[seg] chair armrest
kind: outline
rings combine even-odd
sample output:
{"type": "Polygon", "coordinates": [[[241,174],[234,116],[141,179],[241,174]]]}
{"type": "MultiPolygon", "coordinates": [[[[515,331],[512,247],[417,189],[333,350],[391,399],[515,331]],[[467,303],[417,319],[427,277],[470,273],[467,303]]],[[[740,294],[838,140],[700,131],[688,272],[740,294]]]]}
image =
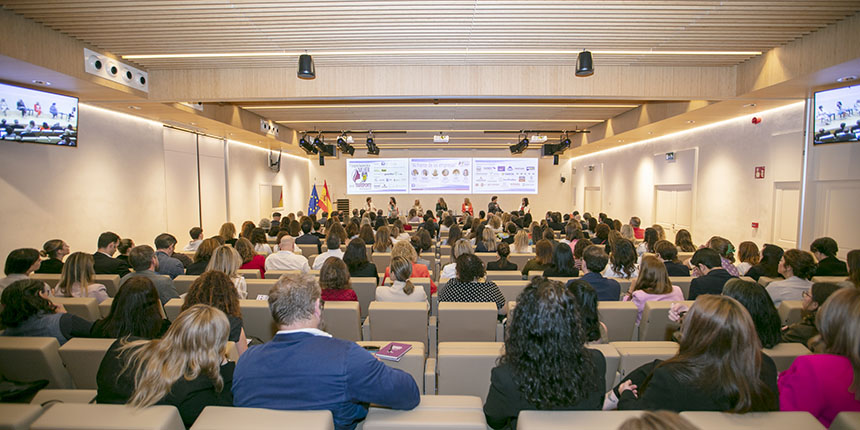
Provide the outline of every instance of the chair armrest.
{"type": "Polygon", "coordinates": [[[368,316],[363,323],[361,329],[362,340],[367,341],[371,340],[370,321],[370,317],[368,316]]]}
{"type": "Polygon", "coordinates": [[[438,336],[437,327],[437,316],[430,316],[428,322],[428,339],[429,357],[435,359],[437,351],[438,336]]]}
{"type": "Polygon", "coordinates": [[[505,332],[505,323],[503,322],[498,322],[496,326],[496,339],[495,337],[496,342],[504,342],[505,332]]]}
{"type": "Polygon", "coordinates": [[[424,395],[436,395],[436,358],[430,358],[425,361],[424,380],[424,395]]]}
{"type": "Polygon", "coordinates": [[[430,300],[430,305],[431,315],[433,316],[437,316],[438,314],[438,304],[439,306],[438,297],[438,292],[432,294],[430,300]]]}

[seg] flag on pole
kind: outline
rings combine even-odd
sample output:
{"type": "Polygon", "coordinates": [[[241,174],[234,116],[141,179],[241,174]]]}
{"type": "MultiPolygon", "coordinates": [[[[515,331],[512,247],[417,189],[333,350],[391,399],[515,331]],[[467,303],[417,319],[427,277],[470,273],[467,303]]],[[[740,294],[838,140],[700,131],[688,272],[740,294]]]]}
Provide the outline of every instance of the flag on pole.
{"type": "Polygon", "coordinates": [[[316,186],[314,185],[310,196],[308,210],[308,215],[315,215],[319,208],[320,201],[317,193],[316,186]]]}
{"type": "Polygon", "coordinates": [[[333,212],[333,205],[330,196],[326,181],[324,181],[324,185],[322,188],[322,195],[319,201],[319,207],[329,214],[333,212]]]}

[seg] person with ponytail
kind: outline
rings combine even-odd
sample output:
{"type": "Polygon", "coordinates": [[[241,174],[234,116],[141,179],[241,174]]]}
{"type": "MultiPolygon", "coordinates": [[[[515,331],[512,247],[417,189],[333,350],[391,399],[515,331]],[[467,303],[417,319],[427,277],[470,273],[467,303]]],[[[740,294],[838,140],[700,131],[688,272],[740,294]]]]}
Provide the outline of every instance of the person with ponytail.
{"type": "Polygon", "coordinates": [[[95,273],[94,268],[94,257],[90,254],[81,252],[77,252],[70,255],[68,261],[63,267],[60,280],[53,290],[53,295],[60,297],[94,297],[99,304],[109,297],[105,285],[94,282],[95,273]]]}
{"type": "Polygon", "coordinates": [[[412,275],[412,264],[407,258],[400,256],[392,258],[390,266],[390,271],[394,281],[391,286],[379,286],[376,290],[376,301],[402,302],[426,302],[427,298],[423,288],[416,288],[409,279],[412,275]]]}
{"type": "Polygon", "coordinates": [[[48,240],[43,246],[43,250],[39,251],[40,256],[47,259],[42,261],[40,267],[35,273],[46,274],[61,274],[64,265],[63,260],[70,252],[70,248],[68,244],[62,240],[58,239],[48,240]]]}
{"type": "Polygon", "coordinates": [[[182,312],[161,339],[143,340],[136,338],[122,338],[115,341],[107,351],[98,368],[96,403],[123,404],[136,408],[144,408],[155,404],[176,406],[186,427],[190,427],[206,406],[232,406],[231,388],[235,363],[226,361],[228,335],[230,326],[227,316],[221,311],[211,306],[198,304],[182,312]]]}

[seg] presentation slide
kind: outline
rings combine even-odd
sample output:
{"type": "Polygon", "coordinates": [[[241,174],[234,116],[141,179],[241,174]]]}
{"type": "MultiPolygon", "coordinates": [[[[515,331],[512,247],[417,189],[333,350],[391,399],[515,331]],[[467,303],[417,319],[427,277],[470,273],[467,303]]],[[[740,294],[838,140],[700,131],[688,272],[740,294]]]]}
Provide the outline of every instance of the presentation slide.
{"type": "Polygon", "coordinates": [[[472,172],[471,158],[412,158],[409,162],[409,192],[415,194],[468,194],[472,192],[471,182],[472,172]]]}
{"type": "Polygon", "coordinates": [[[400,158],[398,159],[347,159],[347,194],[402,194],[408,192],[408,175],[409,159],[400,158]]]}
{"type": "Polygon", "coordinates": [[[497,159],[481,158],[473,158],[473,192],[477,194],[536,194],[538,190],[538,158],[501,158],[497,159]]]}

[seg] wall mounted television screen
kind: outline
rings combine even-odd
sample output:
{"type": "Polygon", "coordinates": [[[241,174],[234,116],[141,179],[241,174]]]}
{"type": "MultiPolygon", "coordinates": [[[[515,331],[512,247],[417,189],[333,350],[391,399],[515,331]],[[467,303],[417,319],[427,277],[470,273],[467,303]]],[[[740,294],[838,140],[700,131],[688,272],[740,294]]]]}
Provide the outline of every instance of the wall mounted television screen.
{"type": "Polygon", "coordinates": [[[846,87],[822,91],[815,93],[814,144],[822,144],[846,142],[857,142],[860,137],[860,86],[855,85],[846,87]]]}
{"type": "Polygon", "coordinates": [[[0,140],[27,143],[34,143],[77,147],[78,98],[3,84],[0,84],[0,140]]]}

